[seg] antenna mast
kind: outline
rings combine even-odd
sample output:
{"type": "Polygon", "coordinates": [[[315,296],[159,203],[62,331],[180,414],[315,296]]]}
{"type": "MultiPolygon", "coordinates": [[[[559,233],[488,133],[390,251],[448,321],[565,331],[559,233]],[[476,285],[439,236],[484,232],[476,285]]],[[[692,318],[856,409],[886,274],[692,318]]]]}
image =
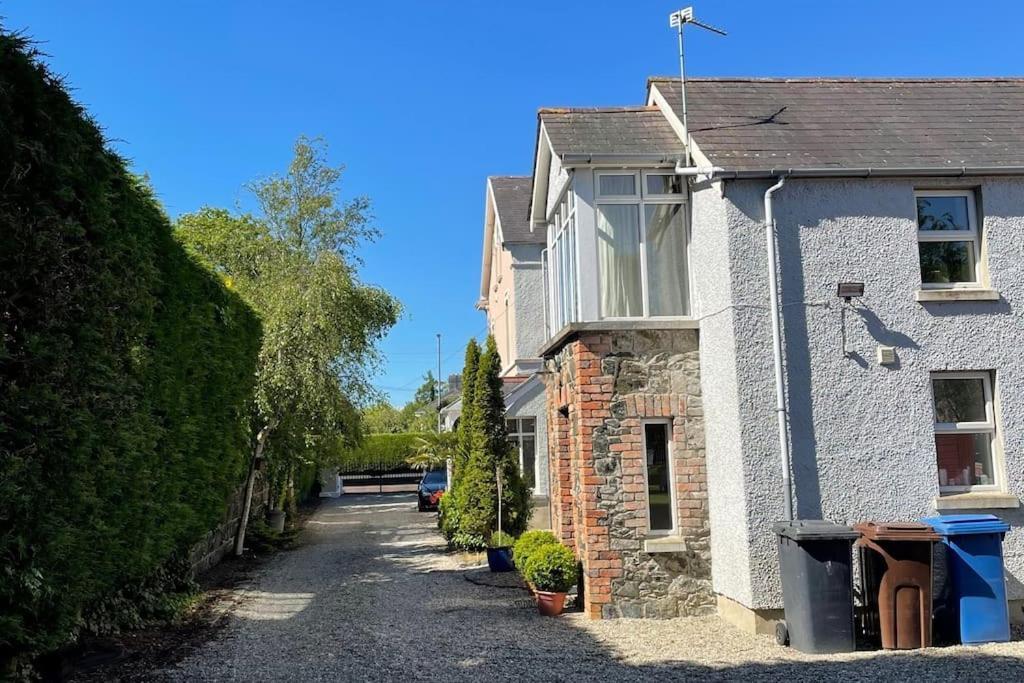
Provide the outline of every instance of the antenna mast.
{"type": "Polygon", "coordinates": [[[685,166],[689,167],[691,163],[691,142],[690,129],[688,123],[684,47],[684,26],[689,23],[704,29],[723,36],[727,35],[725,31],[699,21],[694,18],[692,5],[670,14],[670,27],[677,28],[682,108],[682,122],[686,137],[685,141],[685,166]]]}

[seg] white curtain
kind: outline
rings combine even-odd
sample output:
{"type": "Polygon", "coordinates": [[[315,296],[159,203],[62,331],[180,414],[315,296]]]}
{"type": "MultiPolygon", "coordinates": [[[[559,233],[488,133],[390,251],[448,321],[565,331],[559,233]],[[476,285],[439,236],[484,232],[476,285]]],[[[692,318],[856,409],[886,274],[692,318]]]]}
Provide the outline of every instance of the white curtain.
{"type": "Polygon", "coordinates": [[[597,217],[598,249],[598,260],[600,283],[600,309],[602,317],[638,317],[643,315],[641,279],[638,205],[605,204],[598,206],[597,217]]]}
{"type": "Polygon", "coordinates": [[[685,225],[683,217],[683,204],[647,204],[645,208],[646,232],[646,255],[648,267],[649,313],[653,316],[677,316],[687,314],[687,283],[685,225]]]}

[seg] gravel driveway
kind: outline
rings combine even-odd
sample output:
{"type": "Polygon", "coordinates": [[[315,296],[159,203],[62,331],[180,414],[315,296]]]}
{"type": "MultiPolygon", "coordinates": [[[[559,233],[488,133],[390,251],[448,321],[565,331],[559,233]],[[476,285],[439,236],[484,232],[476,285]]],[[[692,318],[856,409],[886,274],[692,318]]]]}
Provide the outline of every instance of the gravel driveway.
{"type": "Polygon", "coordinates": [[[906,653],[860,653],[842,656],[805,656],[775,645],[772,639],[743,634],[713,617],[699,619],[590,621],[577,613],[550,620],[539,616],[524,590],[511,584],[512,576],[459,569],[434,530],[434,515],[416,512],[414,495],[354,495],[325,502],[308,523],[301,548],[284,554],[265,566],[231,612],[229,625],[218,636],[163,675],[170,680],[432,680],[604,680],[841,680],[1024,680],[1024,643],[938,649],[906,653]]]}

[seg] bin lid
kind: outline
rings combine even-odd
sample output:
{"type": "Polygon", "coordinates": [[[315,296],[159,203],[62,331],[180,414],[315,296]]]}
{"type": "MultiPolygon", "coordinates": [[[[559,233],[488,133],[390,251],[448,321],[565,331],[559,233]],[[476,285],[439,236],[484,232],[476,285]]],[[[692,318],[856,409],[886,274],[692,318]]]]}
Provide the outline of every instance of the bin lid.
{"type": "Polygon", "coordinates": [[[1009,524],[998,517],[990,514],[959,514],[957,515],[942,515],[921,519],[923,523],[930,525],[938,533],[944,536],[995,533],[1005,533],[1010,529],[1009,524]]]}
{"type": "Polygon", "coordinates": [[[860,535],[848,526],[834,523],[826,520],[793,520],[778,522],[773,526],[774,533],[798,541],[850,540],[854,540],[860,535]]]}
{"type": "Polygon", "coordinates": [[[930,526],[918,522],[902,523],[896,523],[862,522],[852,527],[869,540],[896,541],[934,541],[940,538],[930,526]]]}

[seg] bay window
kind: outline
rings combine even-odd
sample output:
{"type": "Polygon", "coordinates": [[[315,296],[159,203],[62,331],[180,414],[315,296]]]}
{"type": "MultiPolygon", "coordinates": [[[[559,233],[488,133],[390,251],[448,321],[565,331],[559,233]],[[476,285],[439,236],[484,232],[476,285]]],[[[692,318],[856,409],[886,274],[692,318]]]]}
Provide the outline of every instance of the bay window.
{"type": "Polygon", "coordinates": [[[559,203],[553,219],[548,228],[548,248],[542,256],[546,285],[549,297],[546,303],[550,332],[555,333],[569,323],[578,320],[577,269],[577,211],[575,195],[570,187],[559,203]]]}
{"type": "Polygon", "coordinates": [[[937,468],[940,490],[946,492],[966,491],[975,488],[995,488],[997,483],[996,460],[997,445],[991,374],[986,372],[933,373],[932,380],[937,468]]]}
{"type": "Polygon", "coordinates": [[[685,186],[679,177],[669,172],[597,172],[596,177],[596,226],[599,282],[599,310],[601,318],[623,318],[688,315],[688,277],[686,254],[685,186]]]}

